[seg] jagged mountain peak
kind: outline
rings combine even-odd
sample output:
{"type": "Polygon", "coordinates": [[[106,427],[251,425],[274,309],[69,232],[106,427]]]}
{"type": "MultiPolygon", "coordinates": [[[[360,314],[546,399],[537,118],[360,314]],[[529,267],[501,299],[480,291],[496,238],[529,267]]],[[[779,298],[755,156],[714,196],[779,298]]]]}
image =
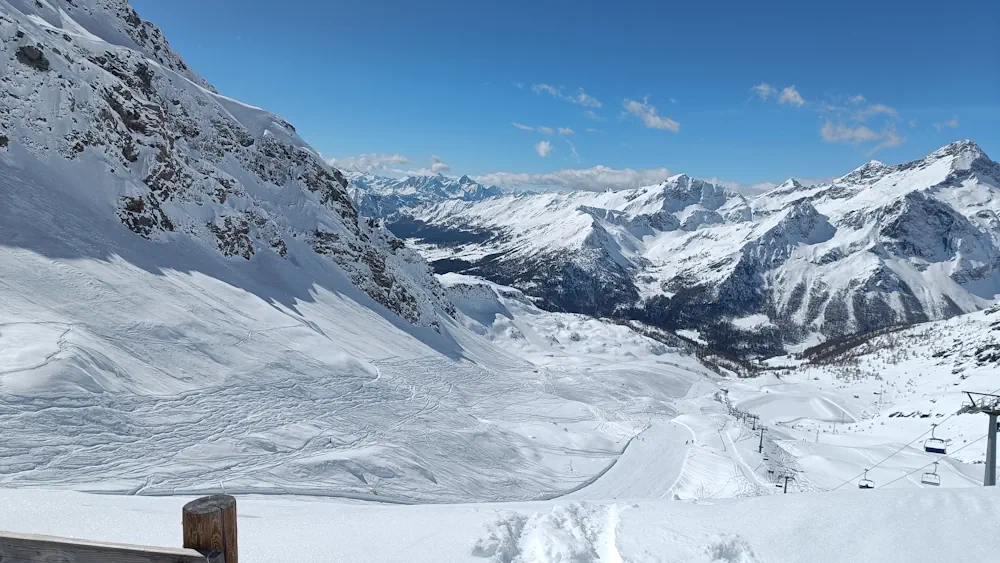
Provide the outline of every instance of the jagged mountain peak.
{"type": "Polygon", "coordinates": [[[757,203],[778,197],[794,195],[806,186],[794,178],[788,178],[773,188],[759,195],[754,198],[755,202],[757,203]]]}
{"type": "Polygon", "coordinates": [[[668,196],[672,194],[686,193],[693,194],[700,193],[713,198],[716,194],[721,195],[727,198],[736,198],[745,200],[744,196],[736,191],[720,184],[710,181],[692,177],[687,174],[682,173],[669,177],[665,180],[652,188],[659,188],[660,191],[668,196]]]}
{"type": "Polygon", "coordinates": [[[691,183],[692,179],[688,174],[684,173],[680,173],[668,177],[664,182],[665,184],[680,185],[688,185],[691,183]]]}
{"type": "Polygon", "coordinates": [[[893,167],[875,159],[872,159],[845,175],[834,180],[834,184],[858,184],[872,181],[882,176],[891,171],[893,167]]]}
{"type": "Polygon", "coordinates": [[[488,186],[478,183],[467,175],[458,178],[437,174],[424,175],[414,174],[398,178],[367,173],[349,173],[350,186],[349,190],[362,215],[370,217],[383,217],[394,214],[401,209],[432,204],[452,200],[477,201],[503,195],[502,190],[495,186],[488,186]]]}
{"type": "Polygon", "coordinates": [[[936,160],[949,157],[965,157],[971,160],[987,157],[985,153],[977,143],[971,140],[966,139],[953,142],[943,146],[926,156],[923,160],[936,160]]]}

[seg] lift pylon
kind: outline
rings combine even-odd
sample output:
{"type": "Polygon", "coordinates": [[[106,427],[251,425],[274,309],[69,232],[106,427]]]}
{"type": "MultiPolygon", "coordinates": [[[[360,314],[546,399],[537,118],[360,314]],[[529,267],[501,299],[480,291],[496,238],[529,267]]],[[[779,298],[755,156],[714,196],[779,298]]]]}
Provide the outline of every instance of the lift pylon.
{"type": "Polygon", "coordinates": [[[964,405],[958,413],[980,413],[987,414],[989,419],[984,486],[996,486],[997,440],[997,421],[1000,414],[1000,395],[974,392],[965,392],[969,399],[969,404],[964,405]]]}

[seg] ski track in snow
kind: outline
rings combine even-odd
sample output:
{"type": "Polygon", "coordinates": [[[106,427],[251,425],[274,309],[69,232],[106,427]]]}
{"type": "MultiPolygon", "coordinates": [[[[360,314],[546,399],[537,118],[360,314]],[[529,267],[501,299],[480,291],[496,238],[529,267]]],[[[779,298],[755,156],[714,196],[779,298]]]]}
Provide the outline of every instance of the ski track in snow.
{"type": "MultiPolygon", "coordinates": [[[[174,233],[152,242],[127,231],[111,213],[123,193],[77,190],[69,179],[110,180],[92,149],[76,164],[41,161],[17,143],[30,135],[18,134],[0,161],[0,419],[5,429],[0,451],[0,497],[17,503],[40,497],[160,510],[167,499],[118,499],[109,495],[166,496],[227,492],[252,499],[240,525],[262,512],[356,509],[371,532],[393,518],[446,519],[468,539],[471,523],[487,525],[487,533],[469,549],[462,544],[460,559],[515,563],[558,561],[617,563],[654,560],[767,561],[783,528],[811,527],[783,514],[785,505],[810,515],[827,501],[756,499],[723,505],[746,518],[718,525],[730,512],[705,508],[726,498],[776,495],[779,474],[796,473],[790,493],[855,487],[851,477],[868,466],[877,483],[887,483],[938,459],[914,445],[900,448],[938,419],[950,421],[941,431],[956,446],[979,438],[980,419],[950,416],[961,398],[953,387],[993,388],[988,361],[972,361],[993,345],[996,311],[932,325],[935,342],[927,345],[917,327],[908,353],[890,357],[869,349],[850,369],[808,365],[782,379],[769,373],[750,381],[724,379],[709,371],[691,354],[600,319],[540,310],[519,292],[463,276],[441,276],[459,310],[454,320],[424,301],[419,318],[440,320],[439,331],[408,324],[356,286],[339,267],[289,237],[290,259],[262,251],[251,259],[226,258],[200,238],[174,233]],[[763,439],[726,412],[729,404],[758,415],[769,430],[763,439]],[[780,523],[752,542],[754,509],[761,505],[780,523]],[[503,501],[507,506],[384,507],[379,504],[452,504],[503,501]],[[713,515],[692,525],[680,516],[695,507],[713,515]],[[41,488],[107,493],[98,500],[71,492],[20,491],[41,488]],[[280,498],[275,496],[335,497],[343,500],[280,498]],[[946,334],[953,348],[937,349],[946,334]],[[347,500],[370,501],[361,509],[347,500]],[[666,505],[660,499],[694,501],[666,505]]],[[[939,464],[943,487],[977,487],[981,473],[979,448],[939,464]]],[[[271,116],[190,83],[230,118],[275,134],[271,116]]],[[[941,505],[958,515],[959,491],[896,503],[931,510],[941,505]]],[[[88,530],[86,523],[51,522],[36,516],[22,520],[35,531],[88,530]]],[[[835,515],[819,517],[814,537],[836,528],[840,538],[852,538],[835,515]]],[[[858,505],[846,494],[829,497],[845,511],[858,505]]],[[[0,509],[2,527],[18,528],[23,522],[0,509]]],[[[922,487],[918,472],[891,487],[922,487]]],[[[438,530],[425,530],[412,544],[426,547],[438,530]]],[[[82,28],[73,33],[81,42],[102,42],[82,28]]],[[[764,325],[764,320],[751,315],[738,321],[748,327],[764,325]]],[[[393,261],[393,271],[427,266],[393,261]]],[[[873,508],[883,523],[899,515],[873,508]]],[[[590,194],[586,198],[618,199],[624,194],[590,194]]],[[[558,228],[547,235],[567,239],[558,228]]],[[[186,72],[183,85],[198,78],[186,72]]]]}

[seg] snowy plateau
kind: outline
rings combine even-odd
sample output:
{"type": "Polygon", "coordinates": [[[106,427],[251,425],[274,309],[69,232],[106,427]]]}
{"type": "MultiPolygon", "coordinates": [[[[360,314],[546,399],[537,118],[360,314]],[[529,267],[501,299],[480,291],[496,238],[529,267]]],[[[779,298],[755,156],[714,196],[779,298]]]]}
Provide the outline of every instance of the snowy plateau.
{"type": "Polygon", "coordinates": [[[873,162],[827,185],[803,186],[790,182],[754,200],[684,175],[636,191],[508,194],[465,177],[386,178],[333,169],[280,117],[222,95],[183,62],[159,31],[122,0],[0,0],[0,530],[175,547],[180,545],[179,507],[195,496],[223,492],[237,496],[243,561],[601,562],[996,561],[1000,550],[1000,493],[984,488],[985,416],[959,413],[966,390],[996,391],[1000,353],[998,167],[973,142],[956,142],[916,162],[894,166],[873,162]],[[922,447],[934,422],[950,453],[930,454],[922,447]],[[876,490],[858,490],[865,469],[876,490]],[[941,479],[937,488],[923,482],[928,471],[941,479]]]}

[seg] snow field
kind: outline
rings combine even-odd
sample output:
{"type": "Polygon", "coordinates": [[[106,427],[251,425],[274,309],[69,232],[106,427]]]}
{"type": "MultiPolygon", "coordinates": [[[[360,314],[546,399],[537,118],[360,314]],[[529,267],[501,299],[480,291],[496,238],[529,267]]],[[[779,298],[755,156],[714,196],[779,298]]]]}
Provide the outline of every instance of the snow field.
{"type": "MultiPolygon", "coordinates": [[[[992,561],[1000,549],[1000,525],[993,516],[1000,508],[1000,491],[982,490],[889,491],[817,493],[695,502],[648,501],[628,502],[588,502],[556,501],[502,504],[396,506],[288,496],[238,496],[240,558],[249,561],[287,561],[338,563],[408,561],[414,563],[548,563],[556,561],[586,563],[780,563],[864,561],[868,563],[935,563],[954,559],[992,561]]],[[[5,490],[0,491],[0,529],[109,541],[168,546],[180,546],[179,508],[190,498],[94,495],[67,491],[5,490]]]]}

